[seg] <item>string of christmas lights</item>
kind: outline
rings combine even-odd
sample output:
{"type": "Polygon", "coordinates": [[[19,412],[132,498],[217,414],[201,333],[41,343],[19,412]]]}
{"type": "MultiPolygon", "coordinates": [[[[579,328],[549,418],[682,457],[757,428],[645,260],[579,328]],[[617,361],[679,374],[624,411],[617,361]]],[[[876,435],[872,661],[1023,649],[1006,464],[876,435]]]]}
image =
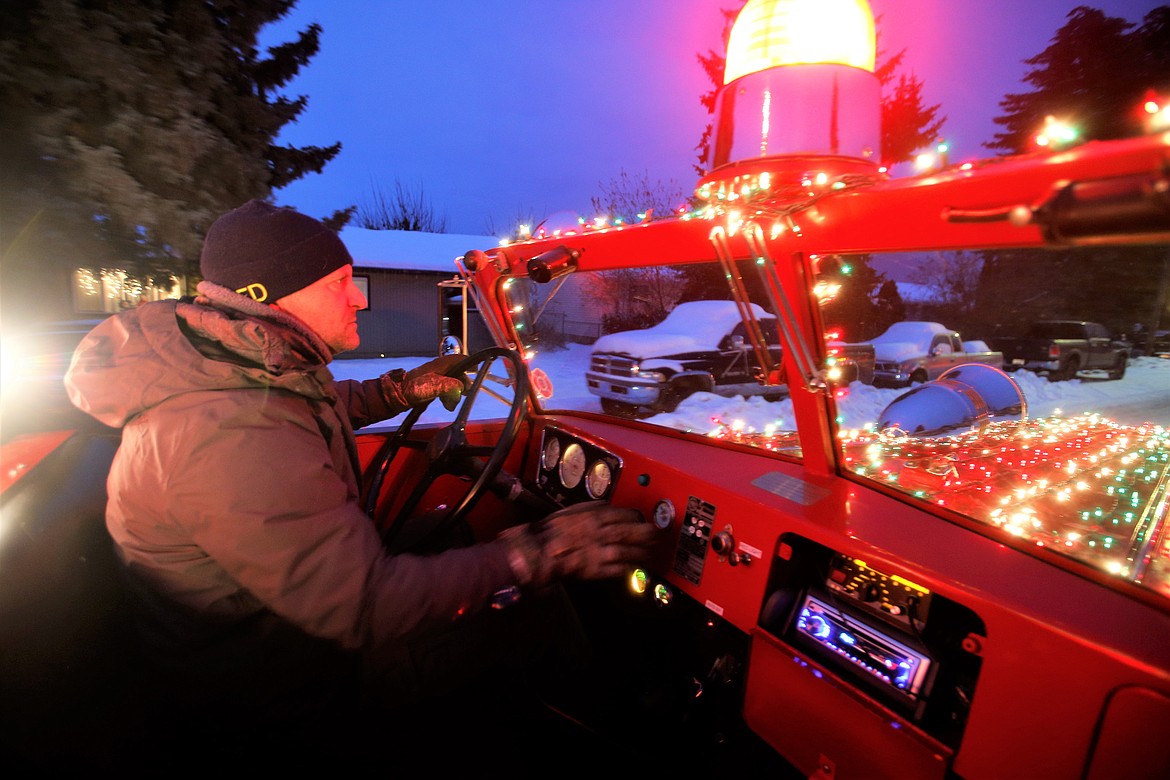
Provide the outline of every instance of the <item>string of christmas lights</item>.
{"type": "MultiPolygon", "coordinates": [[[[1157,425],[1123,426],[1096,414],[996,422],[961,435],[936,438],[911,437],[897,431],[843,431],[838,434],[844,468],[933,504],[948,508],[1040,547],[1045,547],[1170,596],[1170,534],[1165,533],[1170,497],[1170,429],[1157,425]]],[[[718,421],[712,437],[789,454],[799,451],[795,431],[755,431],[718,421]]]]}
{"type": "Polygon", "coordinates": [[[657,216],[650,210],[633,215],[603,215],[590,218],[577,216],[577,228],[534,229],[528,225],[519,225],[511,236],[501,240],[501,245],[536,239],[574,235],[672,218],[687,220],[727,218],[730,232],[747,219],[763,217],[773,219],[772,239],[788,228],[799,235],[800,229],[792,220],[793,215],[810,207],[823,197],[878,182],[886,173],[881,169],[882,176],[848,174],[832,177],[824,172],[808,172],[787,182],[777,183],[775,175],[768,171],[739,174],[728,179],[704,182],[695,192],[696,204],[682,204],[669,214],[657,216]],[[743,213],[744,206],[753,208],[750,214],[743,213]]]}

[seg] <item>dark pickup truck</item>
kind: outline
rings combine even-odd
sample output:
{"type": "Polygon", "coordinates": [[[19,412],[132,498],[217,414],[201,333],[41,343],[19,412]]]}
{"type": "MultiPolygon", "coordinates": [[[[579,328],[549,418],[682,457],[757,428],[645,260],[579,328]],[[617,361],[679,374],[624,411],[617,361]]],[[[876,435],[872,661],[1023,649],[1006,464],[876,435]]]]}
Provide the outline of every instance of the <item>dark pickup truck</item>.
{"type": "MultiPolygon", "coordinates": [[[[594,343],[586,379],[589,392],[600,397],[604,412],[630,417],[640,412],[671,412],[681,400],[698,391],[727,396],[762,396],[771,401],[787,396],[786,384],[764,384],[758,376],[763,372],[746,340],[746,329],[734,301],[709,300],[680,303],[661,323],[646,329],[605,334],[594,343]]],[[[834,343],[828,347],[840,374],[833,384],[846,385],[853,381],[872,382],[874,361],[872,345],[834,343]]],[[[781,361],[781,350],[776,318],[753,306],[774,363],[781,361]]]]}
{"type": "Polygon", "coordinates": [[[1003,337],[994,340],[994,347],[1004,354],[1004,368],[1008,370],[1025,369],[1044,374],[1052,381],[1076,378],[1081,371],[1095,370],[1107,372],[1109,379],[1119,379],[1124,376],[1129,355],[1127,345],[1113,339],[1106,327],[1098,323],[1072,320],[1045,320],[1032,323],[1026,337],[1003,337]]]}

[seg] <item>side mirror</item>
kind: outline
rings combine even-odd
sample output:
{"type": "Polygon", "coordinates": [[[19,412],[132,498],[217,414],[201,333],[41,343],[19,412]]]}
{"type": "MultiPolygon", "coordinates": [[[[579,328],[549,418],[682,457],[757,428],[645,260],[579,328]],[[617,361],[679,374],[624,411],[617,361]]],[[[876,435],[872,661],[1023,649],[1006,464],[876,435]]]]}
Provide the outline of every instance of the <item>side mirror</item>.
{"type": "Polygon", "coordinates": [[[464,346],[459,338],[453,335],[447,335],[440,341],[439,350],[439,355],[444,356],[458,354],[466,354],[464,346]]]}

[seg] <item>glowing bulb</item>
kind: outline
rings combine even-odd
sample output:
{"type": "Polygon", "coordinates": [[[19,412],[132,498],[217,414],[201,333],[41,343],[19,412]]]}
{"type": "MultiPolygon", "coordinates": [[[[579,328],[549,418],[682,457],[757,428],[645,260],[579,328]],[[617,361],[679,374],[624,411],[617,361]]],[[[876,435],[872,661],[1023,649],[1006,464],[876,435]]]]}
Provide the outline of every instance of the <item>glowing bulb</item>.
{"type": "Polygon", "coordinates": [[[641,595],[647,591],[649,584],[649,576],[644,570],[639,568],[634,570],[631,574],[629,582],[630,589],[633,593],[641,595]]]}
{"type": "Polygon", "coordinates": [[[921,153],[915,157],[915,165],[917,169],[923,171],[932,169],[935,165],[935,157],[933,153],[921,153]]]}
{"type": "Polygon", "coordinates": [[[801,64],[841,64],[874,72],[876,52],[876,38],[872,12],[866,0],[749,0],[738,15],[728,40],[724,85],[746,75],[779,66],[801,64]]]}
{"type": "Polygon", "coordinates": [[[1064,121],[1050,115],[1045,118],[1044,126],[1035,138],[1036,144],[1042,147],[1047,147],[1051,146],[1055,148],[1066,146],[1075,141],[1078,135],[1076,128],[1064,121]]]}
{"type": "Polygon", "coordinates": [[[735,235],[742,224],[744,220],[742,212],[734,210],[727,214],[728,228],[729,235],[735,235]]]}

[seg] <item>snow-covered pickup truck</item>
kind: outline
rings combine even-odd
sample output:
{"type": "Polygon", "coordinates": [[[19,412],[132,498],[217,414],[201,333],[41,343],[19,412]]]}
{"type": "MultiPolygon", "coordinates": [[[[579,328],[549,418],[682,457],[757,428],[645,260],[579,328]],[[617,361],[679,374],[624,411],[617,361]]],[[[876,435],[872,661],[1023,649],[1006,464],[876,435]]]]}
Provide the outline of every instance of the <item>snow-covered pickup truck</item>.
{"type": "MultiPolygon", "coordinates": [[[[760,396],[773,401],[788,393],[778,374],[765,383],[767,373],[748,342],[747,331],[736,302],[728,300],[708,300],[679,303],[661,322],[649,328],[605,334],[594,343],[586,378],[589,392],[600,397],[605,412],[633,416],[638,410],[673,411],[683,399],[697,392],[709,392],[724,396],[760,396]]],[[[839,383],[872,376],[873,348],[864,344],[835,344],[830,348],[842,372],[839,383]]],[[[754,303],[752,307],[774,366],[781,363],[781,350],[776,318],[754,303]]]]}
{"type": "Polygon", "coordinates": [[[1129,352],[1124,344],[1113,339],[1108,329],[1100,323],[1071,320],[1043,320],[1032,323],[1025,337],[1006,337],[995,339],[994,344],[1004,355],[1005,368],[1009,370],[1024,369],[1045,374],[1050,381],[1073,379],[1082,371],[1089,370],[1107,371],[1109,379],[1120,379],[1125,375],[1129,352]]]}
{"type": "Polygon", "coordinates": [[[903,321],[892,325],[881,335],[871,340],[875,353],[874,385],[899,387],[933,380],[952,367],[968,363],[983,363],[999,368],[1003,366],[1003,354],[989,349],[983,341],[963,341],[958,333],[936,322],[916,321],[903,321]]]}

